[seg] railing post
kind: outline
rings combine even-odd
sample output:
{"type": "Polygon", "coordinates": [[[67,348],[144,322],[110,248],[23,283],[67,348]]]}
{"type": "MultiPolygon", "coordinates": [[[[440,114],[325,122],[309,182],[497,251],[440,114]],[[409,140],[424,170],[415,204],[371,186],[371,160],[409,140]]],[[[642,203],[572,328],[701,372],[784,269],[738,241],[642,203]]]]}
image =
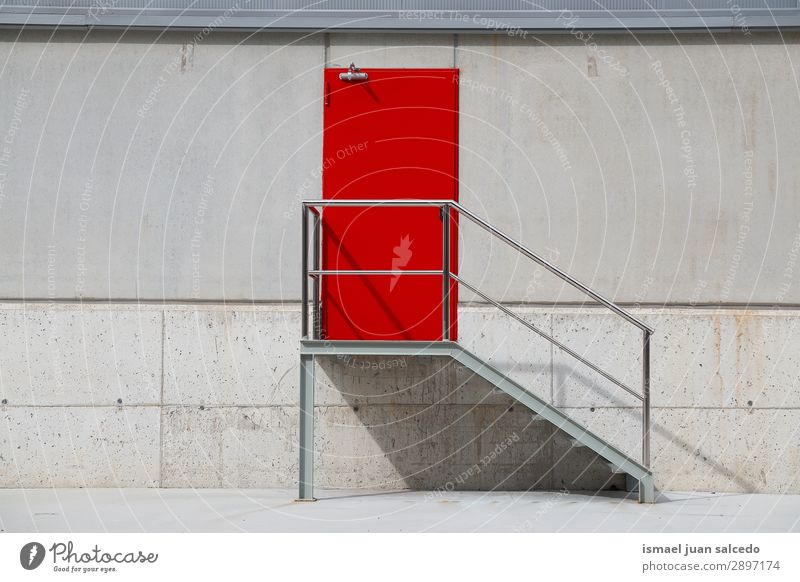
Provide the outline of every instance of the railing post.
{"type": "MultiPolygon", "coordinates": [[[[313,307],[312,312],[312,320],[313,326],[311,330],[311,339],[321,339],[320,289],[321,285],[320,275],[314,277],[312,289],[313,295],[312,303],[313,307]]],[[[313,260],[312,264],[314,270],[321,270],[320,258],[321,256],[321,214],[313,213],[313,260]]]]}
{"type": "Polygon", "coordinates": [[[442,243],[443,255],[442,259],[443,263],[442,274],[443,278],[442,309],[443,315],[442,322],[443,320],[442,340],[446,341],[450,339],[450,208],[448,204],[443,204],[441,208],[443,240],[442,243]]]}
{"type": "Polygon", "coordinates": [[[298,500],[305,501],[314,501],[314,399],[314,378],[315,356],[301,353],[300,374],[300,408],[299,431],[299,493],[298,500]]]}
{"type": "Polygon", "coordinates": [[[650,341],[651,333],[646,328],[643,332],[642,363],[642,393],[643,397],[642,436],[642,463],[645,467],[650,468],[650,365],[650,341]]]}
{"type": "Polygon", "coordinates": [[[308,215],[309,211],[308,206],[302,204],[301,218],[302,222],[301,233],[302,240],[301,247],[302,259],[301,257],[302,268],[301,291],[301,339],[308,339],[308,215]]]}

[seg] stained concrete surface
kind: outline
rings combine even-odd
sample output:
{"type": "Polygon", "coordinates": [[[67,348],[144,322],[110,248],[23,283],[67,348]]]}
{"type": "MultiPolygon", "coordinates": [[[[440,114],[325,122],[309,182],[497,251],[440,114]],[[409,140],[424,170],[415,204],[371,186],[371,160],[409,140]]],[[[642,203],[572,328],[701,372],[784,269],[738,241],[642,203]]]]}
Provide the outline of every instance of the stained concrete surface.
{"type": "Polygon", "coordinates": [[[7,532],[314,532],[731,532],[800,532],[800,495],[766,495],[694,493],[660,493],[657,504],[641,505],[621,494],[595,495],[576,492],[461,492],[338,490],[317,490],[318,501],[313,503],[294,502],[295,489],[203,489],[53,489],[0,491],[0,531],[7,532]]]}
{"type": "MultiPolygon", "coordinates": [[[[299,305],[20,304],[0,302],[0,487],[162,487],[255,488],[292,487],[297,477],[299,305]]],[[[526,409],[454,363],[419,357],[318,360],[316,390],[317,484],[330,488],[430,490],[451,483],[461,490],[612,489],[609,469],[540,424],[526,409]],[[509,437],[514,443],[487,464],[482,459],[509,437]]],[[[797,357],[800,334],[800,310],[646,309],[634,311],[657,330],[652,347],[652,462],[658,490],[800,494],[800,418],[797,357]]],[[[634,458],[640,454],[641,414],[626,395],[490,307],[461,305],[459,338],[469,349],[634,458]]],[[[514,306],[516,312],[621,378],[638,385],[640,337],[630,335],[626,323],[591,309],[514,306]]]]}

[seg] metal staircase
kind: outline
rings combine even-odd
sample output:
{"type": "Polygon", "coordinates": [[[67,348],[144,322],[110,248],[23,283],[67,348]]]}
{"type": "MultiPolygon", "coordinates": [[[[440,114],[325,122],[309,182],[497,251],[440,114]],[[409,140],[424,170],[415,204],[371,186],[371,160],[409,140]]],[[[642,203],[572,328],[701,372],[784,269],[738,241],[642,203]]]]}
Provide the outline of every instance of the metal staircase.
{"type": "Polygon", "coordinates": [[[577,445],[585,446],[607,461],[612,472],[627,474],[631,489],[638,488],[639,503],[653,503],[655,498],[653,477],[650,467],[650,338],[654,330],[622,308],[576,280],[454,201],[444,200],[340,200],[306,201],[302,202],[302,336],[301,343],[299,500],[313,501],[313,485],[314,357],[319,356],[438,356],[451,358],[504,392],[570,436],[577,445]],[[450,230],[457,217],[466,218],[622,318],[642,331],[642,375],[641,392],[634,389],[532,324],[510,309],[451,271],[450,262],[450,230]],[[642,461],[635,460],[585,428],[482,359],[449,339],[450,321],[450,288],[453,281],[468,290],[639,400],[642,405],[642,461]],[[320,278],[327,275],[401,275],[442,276],[442,340],[430,342],[388,341],[339,341],[320,338],[320,278]],[[374,207],[439,207],[443,217],[442,240],[442,270],[323,270],[320,265],[322,212],[330,206],[374,207]]]}

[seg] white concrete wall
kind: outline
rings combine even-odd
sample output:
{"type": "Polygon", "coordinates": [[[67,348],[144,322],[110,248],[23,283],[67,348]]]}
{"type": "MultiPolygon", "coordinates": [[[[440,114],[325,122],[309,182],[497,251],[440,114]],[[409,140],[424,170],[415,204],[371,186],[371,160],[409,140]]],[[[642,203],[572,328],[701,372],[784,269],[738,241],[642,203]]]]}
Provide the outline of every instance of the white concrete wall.
{"type": "MultiPolygon", "coordinates": [[[[730,491],[799,491],[797,355],[800,288],[794,281],[800,247],[800,167],[793,161],[800,137],[796,72],[800,35],[599,37],[586,42],[578,34],[525,39],[496,36],[376,35],[293,35],[226,33],[197,38],[186,32],[61,32],[0,30],[0,391],[0,486],[287,486],[296,480],[299,200],[320,196],[322,70],[325,64],[461,68],[461,196],[464,204],[618,302],[668,305],[641,313],[658,328],[653,347],[654,467],[660,488],[730,491]],[[681,309],[688,304],[762,306],[749,309],[681,309]],[[134,298],[170,304],[124,303],[134,298]]],[[[598,464],[489,387],[440,361],[412,362],[379,371],[321,363],[318,409],[319,482],[328,486],[443,487],[473,469],[460,488],[618,486],[598,464]],[[514,434],[518,442],[477,474],[487,450],[514,434]]],[[[638,449],[639,418],[630,399],[493,312],[465,307],[460,327],[465,344],[633,455],[638,449]]],[[[461,274],[502,300],[534,303],[578,299],[539,270],[464,227],[461,274]]],[[[637,339],[596,310],[522,308],[527,317],[634,383],[638,378],[637,339]]]]}
{"type": "MultiPolygon", "coordinates": [[[[173,306],[5,304],[0,313],[0,487],[92,486],[237,487],[294,486],[297,476],[299,306],[173,306]]],[[[564,436],[463,368],[430,358],[338,360],[334,358],[319,362],[316,401],[316,433],[318,484],[333,487],[505,489],[622,487],[624,483],[584,448],[572,450],[564,436]],[[509,439],[512,444],[484,462],[496,445],[509,439]]],[[[676,490],[800,492],[800,404],[797,354],[800,320],[798,312],[693,309],[639,310],[658,331],[653,340],[653,464],[658,488],[676,490]]],[[[639,455],[640,413],[633,401],[541,341],[524,338],[519,326],[485,308],[462,308],[461,322],[465,345],[633,456],[639,455]]],[[[639,345],[624,325],[594,310],[522,308],[528,319],[638,387],[639,345]]]]}
{"type": "Polygon", "coordinates": [[[279,35],[207,37],[194,46],[189,33],[129,33],[123,38],[108,32],[92,33],[87,40],[79,33],[25,33],[20,40],[13,31],[2,31],[0,45],[2,112],[0,131],[15,127],[0,202],[0,262],[4,266],[0,284],[0,297],[59,299],[80,297],[174,299],[274,299],[298,293],[295,265],[299,259],[298,184],[310,176],[309,196],[319,195],[319,180],[310,175],[321,160],[320,112],[322,40],[279,35]],[[15,121],[14,102],[22,103],[15,121]]]}
{"type": "MultiPolygon", "coordinates": [[[[217,33],[194,40],[191,33],[32,32],[0,31],[0,135],[5,147],[0,177],[0,298],[54,299],[95,298],[113,299],[298,300],[298,200],[320,195],[322,69],[326,63],[342,65],[461,68],[461,196],[464,204],[618,301],[636,303],[799,304],[800,288],[794,281],[800,237],[800,170],[793,159],[800,143],[797,82],[793,64],[800,56],[799,33],[707,37],[694,35],[599,36],[585,43],[581,34],[533,37],[422,35],[331,35],[327,49],[323,36],[217,33]]],[[[464,231],[463,272],[504,300],[548,301],[578,298],[486,238],[464,231]]]]}

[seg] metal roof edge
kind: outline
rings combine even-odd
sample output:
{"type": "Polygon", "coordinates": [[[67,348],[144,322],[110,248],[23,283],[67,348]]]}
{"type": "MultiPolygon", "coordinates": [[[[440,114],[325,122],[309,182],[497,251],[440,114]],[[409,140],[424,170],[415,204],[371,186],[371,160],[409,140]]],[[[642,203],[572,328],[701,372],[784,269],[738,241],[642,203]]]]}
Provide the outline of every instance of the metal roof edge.
{"type": "Polygon", "coordinates": [[[378,32],[481,33],[515,36],[527,33],[585,31],[728,31],[789,29],[800,28],[800,9],[743,9],[737,13],[724,9],[690,11],[682,10],[640,11],[555,11],[532,13],[504,12],[380,11],[261,11],[183,10],[152,9],[148,10],[116,9],[99,12],[83,9],[29,9],[2,7],[0,11],[0,27],[46,27],[183,29],[259,30],[308,32],[313,31],[340,32],[378,32]]]}

